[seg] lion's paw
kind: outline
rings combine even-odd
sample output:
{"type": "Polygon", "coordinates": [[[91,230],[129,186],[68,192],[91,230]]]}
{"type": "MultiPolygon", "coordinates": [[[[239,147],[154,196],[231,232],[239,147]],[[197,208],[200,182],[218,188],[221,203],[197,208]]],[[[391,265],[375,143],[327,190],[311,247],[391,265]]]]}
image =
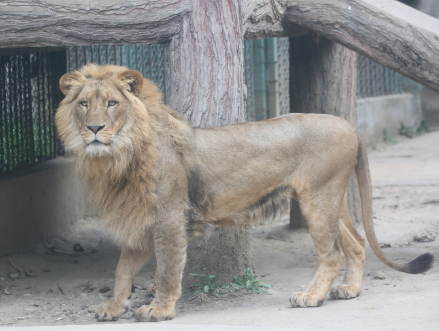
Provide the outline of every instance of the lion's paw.
{"type": "Polygon", "coordinates": [[[335,286],[331,289],[330,294],[331,299],[351,299],[359,296],[361,292],[361,287],[359,287],[355,285],[350,285],[340,284],[335,286]]]}
{"type": "Polygon", "coordinates": [[[173,309],[165,307],[153,307],[149,305],[145,305],[141,307],[135,312],[134,317],[139,321],[157,322],[165,320],[172,319],[175,315],[175,309],[173,309]]]}
{"type": "Polygon", "coordinates": [[[113,301],[112,302],[108,302],[100,305],[96,310],[95,318],[99,321],[112,321],[116,319],[120,316],[124,314],[128,309],[122,307],[117,303],[113,301]]]}
{"type": "Polygon", "coordinates": [[[314,294],[310,293],[302,292],[295,292],[290,299],[291,306],[294,307],[319,307],[323,304],[324,300],[324,296],[323,298],[314,294]]]}

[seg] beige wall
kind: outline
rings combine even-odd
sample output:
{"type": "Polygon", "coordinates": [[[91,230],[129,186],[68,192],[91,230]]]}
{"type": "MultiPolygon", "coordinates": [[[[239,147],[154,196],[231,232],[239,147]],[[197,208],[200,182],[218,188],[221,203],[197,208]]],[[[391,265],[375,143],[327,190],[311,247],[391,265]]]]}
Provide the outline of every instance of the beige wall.
{"type": "Polygon", "coordinates": [[[30,249],[36,244],[45,238],[66,231],[73,222],[86,216],[91,216],[95,214],[94,210],[88,198],[85,186],[81,180],[75,176],[72,161],[64,158],[58,158],[34,166],[25,170],[17,171],[12,174],[0,177],[0,256],[6,254],[18,251],[24,251],[30,249]]]}

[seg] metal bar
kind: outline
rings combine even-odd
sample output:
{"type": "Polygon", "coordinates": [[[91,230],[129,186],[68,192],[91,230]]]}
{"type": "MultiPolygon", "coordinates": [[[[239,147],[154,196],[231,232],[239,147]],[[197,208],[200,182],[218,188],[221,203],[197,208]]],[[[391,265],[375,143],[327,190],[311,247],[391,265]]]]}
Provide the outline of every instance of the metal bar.
{"type": "Polygon", "coordinates": [[[14,139],[13,148],[14,146],[13,153],[13,164],[14,168],[20,168],[19,159],[19,153],[20,155],[19,147],[20,143],[19,126],[19,119],[17,89],[16,91],[17,79],[16,75],[17,73],[17,57],[15,56],[13,57],[14,63],[10,66],[14,68],[13,69],[11,77],[11,99],[13,104],[10,110],[14,119],[13,125],[14,139]]]}
{"type": "Polygon", "coordinates": [[[268,113],[269,118],[273,118],[280,115],[279,108],[279,91],[278,68],[278,61],[277,42],[277,38],[269,38],[265,40],[266,49],[265,47],[266,55],[267,83],[268,113]]]}
{"type": "Polygon", "coordinates": [[[27,58],[26,74],[27,72],[28,74],[25,80],[27,89],[26,106],[28,135],[29,143],[29,153],[30,165],[35,162],[35,144],[33,131],[33,127],[32,104],[32,97],[31,74],[31,54],[27,58]]]}
{"type": "Polygon", "coordinates": [[[5,114],[6,124],[5,128],[6,134],[6,161],[7,167],[6,171],[12,170],[11,164],[12,160],[11,154],[12,138],[12,122],[10,114],[11,105],[10,86],[11,82],[10,73],[11,62],[12,56],[7,56],[7,69],[5,75],[7,78],[7,82],[9,83],[9,87],[5,86],[5,105],[8,104],[5,108],[5,114]]]}
{"type": "Polygon", "coordinates": [[[41,77],[43,82],[42,89],[42,108],[43,112],[42,116],[43,120],[41,124],[41,129],[40,129],[43,136],[44,147],[43,154],[43,159],[44,161],[47,157],[47,116],[46,112],[47,106],[46,98],[47,88],[47,54],[45,53],[41,53],[42,57],[41,66],[41,77]]]}
{"type": "Polygon", "coordinates": [[[162,85],[161,87],[163,95],[164,102],[166,102],[167,98],[166,89],[166,67],[167,69],[166,62],[166,48],[162,45],[160,45],[161,52],[162,66],[161,64],[162,80],[162,85]]]}
{"type": "Polygon", "coordinates": [[[18,155],[17,160],[20,164],[20,168],[25,166],[26,149],[25,146],[26,142],[25,129],[25,124],[23,120],[24,116],[23,98],[22,83],[22,55],[17,55],[16,58],[17,61],[16,66],[16,80],[17,102],[17,107],[16,111],[18,115],[19,120],[17,124],[18,133],[20,140],[18,144],[18,155]]]}
{"type": "MultiPolygon", "coordinates": [[[[37,93],[36,97],[37,105],[37,113],[38,119],[37,126],[41,124],[42,120],[41,115],[41,99],[40,101],[41,95],[41,75],[40,77],[41,71],[40,69],[41,65],[41,57],[39,53],[36,54],[37,64],[37,93]]],[[[37,130],[37,133],[39,149],[37,155],[37,160],[35,161],[41,161],[42,151],[42,142],[40,129],[35,129],[35,120],[34,122],[34,136],[35,134],[35,130],[37,130]]]]}
{"type": "Polygon", "coordinates": [[[55,68],[52,64],[52,55],[47,53],[47,64],[46,69],[47,75],[47,79],[48,85],[47,83],[48,100],[47,105],[48,103],[48,149],[49,153],[48,157],[52,158],[54,157],[53,152],[54,148],[53,147],[54,139],[53,131],[54,133],[53,122],[53,96],[52,92],[53,86],[53,77],[52,73],[55,68]]]}
{"type": "Polygon", "coordinates": [[[255,120],[257,121],[262,120],[267,118],[267,87],[265,55],[265,45],[264,40],[254,40],[253,45],[254,66],[255,106],[255,120]]]}
{"type": "Polygon", "coordinates": [[[4,173],[5,171],[5,141],[4,141],[6,136],[5,133],[4,121],[5,111],[5,102],[4,83],[6,79],[5,73],[4,70],[4,65],[3,58],[4,57],[0,56],[0,77],[4,78],[0,80],[0,175],[4,173]]]}

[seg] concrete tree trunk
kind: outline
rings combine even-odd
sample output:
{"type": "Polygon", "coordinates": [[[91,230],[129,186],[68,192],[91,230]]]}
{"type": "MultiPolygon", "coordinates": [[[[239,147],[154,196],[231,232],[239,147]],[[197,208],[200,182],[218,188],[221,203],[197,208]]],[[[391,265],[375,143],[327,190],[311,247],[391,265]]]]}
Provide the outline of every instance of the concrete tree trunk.
{"type": "MultiPolygon", "coordinates": [[[[356,100],[357,78],[357,54],[343,46],[315,34],[311,34],[308,36],[290,39],[290,111],[296,113],[324,113],[342,117],[355,127],[357,126],[356,100]]],[[[351,216],[354,222],[361,222],[361,208],[359,194],[355,174],[353,174],[348,185],[348,205],[351,216]]],[[[293,228],[303,227],[305,224],[297,202],[293,201],[291,206],[290,225],[293,228]]]]}
{"type": "MultiPolygon", "coordinates": [[[[180,34],[172,39],[168,47],[168,61],[167,94],[170,106],[182,113],[192,122],[194,127],[209,127],[245,121],[244,53],[241,8],[239,2],[232,0],[218,2],[197,0],[192,2],[193,12],[198,14],[184,17],[180,34]]],[[[187,288],[197,279],[187,274],[196,272],[197,268],[207,265],[206,274],[215,274],[221,282],[231,281],[234,275],[243,275],[248,267],[253,268],[252,228],[244,228],[214,228],[204,237],[193,240],[189,245],[187,252],[187,261],[183,279],[183,288],[187,288]]]]}

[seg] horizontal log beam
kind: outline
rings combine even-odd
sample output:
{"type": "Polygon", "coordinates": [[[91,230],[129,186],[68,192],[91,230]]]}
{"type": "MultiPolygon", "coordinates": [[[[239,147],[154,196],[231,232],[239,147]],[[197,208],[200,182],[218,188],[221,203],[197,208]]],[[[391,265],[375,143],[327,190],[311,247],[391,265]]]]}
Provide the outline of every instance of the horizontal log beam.
{"type": "MultiPolygon", "coordinates": [[[[0,3],[0,48],[29,47],[50,47],[107,44],[115,45],[160,43],[169,41],[172,37],[180,33],[184,14],[191,13],[191,0],[136,0],[123,2],[119,0],[93,0],[89,1],[77,0],[5,0],[0,3]]],[[[263,38],[279,36],[301,36],[307,34],[309,30],[283,19],[287,6],[287,0],[241,0],[245,39],[263,38]]]]}
{"type": "Polygon", "coordinates": [[[288,3],[284,18],[309,29],[327,38],[337,42],[377,62],[439,92],[439,21],[412,8],[392,0],[295,0],[288,3]]]}
{"type": "Polygon", "coordinates": [[[185,0],[158,0],[154,1],[136,0],[127,1],[115,0],[92,0],[88,1],[72,0],[5,0],[0,2],[0,48],[24,47],[67,46],[106,44],[114,45],[160,43],[168,41],[175,35],[180,32],[183,16],[190,11],[190,4],[185,0]]]}

